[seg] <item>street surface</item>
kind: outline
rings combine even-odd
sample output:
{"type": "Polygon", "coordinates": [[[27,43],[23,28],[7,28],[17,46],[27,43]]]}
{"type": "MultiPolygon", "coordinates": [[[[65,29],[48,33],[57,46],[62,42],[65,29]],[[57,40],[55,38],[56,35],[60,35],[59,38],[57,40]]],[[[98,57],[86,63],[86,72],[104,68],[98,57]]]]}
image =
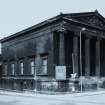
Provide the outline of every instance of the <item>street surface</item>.
{"type": "Polygon", "coordinates": [[[95,92],[81,93],[83,94],[79,93],[72,94],[56,95],[48,95],[40,94],[24,93],[18,93],[10,92],[12,93],[6,92],[0,92],[0,105],[105,105],[105,91],[98,91],[100,92],[95,92]]]}

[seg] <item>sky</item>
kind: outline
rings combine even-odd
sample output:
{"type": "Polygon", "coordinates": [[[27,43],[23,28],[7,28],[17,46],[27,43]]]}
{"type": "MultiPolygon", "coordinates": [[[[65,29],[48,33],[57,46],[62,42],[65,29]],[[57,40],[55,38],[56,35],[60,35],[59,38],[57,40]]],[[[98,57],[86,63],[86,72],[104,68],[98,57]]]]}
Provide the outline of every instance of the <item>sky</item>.
{"type": "Polygon", "coordinates": [[[61,12],[65,13],[69,13],[86,12],[91,12],[96,10],[97,9],[101,15],[103,15],[105,18],[105,0],[0,0],[0,39],[11,35],[24,29],[34,25],[47,19],[57,15],[61,12]]]}

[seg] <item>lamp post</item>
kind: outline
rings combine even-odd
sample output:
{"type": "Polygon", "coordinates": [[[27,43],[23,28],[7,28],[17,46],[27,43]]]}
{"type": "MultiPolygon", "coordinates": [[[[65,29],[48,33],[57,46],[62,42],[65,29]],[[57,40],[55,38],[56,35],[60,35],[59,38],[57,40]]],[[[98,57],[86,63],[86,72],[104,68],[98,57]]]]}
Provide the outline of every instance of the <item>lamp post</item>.
{"type": "Polygon", "coordinates": [[[81,81],[80,85],[81,83],[81,94],[82,92],[82,32],[86,30],[86,28],[81,28],[80,33],[80,72],[81,78],[80,83],[81,81]]]}
{"type": "Polygon", "coordinates": [[[35,87],[34,92],[37,93],[37,74],[36,69],[37,71],[37,65],[35,68],[35,61],[34,63],[34,75],[35,83],[35,87]]]}

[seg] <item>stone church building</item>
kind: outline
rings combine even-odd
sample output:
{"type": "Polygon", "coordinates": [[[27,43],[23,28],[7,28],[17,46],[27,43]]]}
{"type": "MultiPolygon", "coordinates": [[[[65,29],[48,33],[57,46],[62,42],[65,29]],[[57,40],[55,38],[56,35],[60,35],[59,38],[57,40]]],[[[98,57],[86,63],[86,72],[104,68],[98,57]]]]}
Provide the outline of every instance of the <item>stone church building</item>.
{"type": "Polygon", "coordinates": [[[35,90],[39,91],[43,90],[60,91],[67,91],[71,89],[71,84],[75,86],[76,84],[79,90],[81,81],[81,75],[82,77],[82,81],[84,84],[84,77],[86,81],[90,79],[90,84],[97,79],[102,79],[102,77],[104,81],[105,73],[105,18],[96,11],[93,12],[73,13],[65,14],[61,13],[55,17],[51,18],[31,27],[12,35],[1,39],[2,52],[1,56],[2,62],[1,64],[2,68],[2,74],[0,78],[0,88],[6,89],[19,90],[35,90]]]}

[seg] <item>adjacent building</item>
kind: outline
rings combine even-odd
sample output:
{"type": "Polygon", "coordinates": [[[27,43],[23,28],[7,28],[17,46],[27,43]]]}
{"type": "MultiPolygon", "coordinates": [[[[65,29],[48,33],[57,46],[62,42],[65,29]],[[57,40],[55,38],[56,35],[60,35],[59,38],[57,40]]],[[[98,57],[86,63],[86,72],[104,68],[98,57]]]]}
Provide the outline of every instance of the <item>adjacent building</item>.
{"type": "Polygon", "coordinates": [[[16,90],[52,90],[56,91],[58,90],[62,91],[67,90],[70,88],[70,83],[76,83],[80,84],[80,78],[81,74],[84,78],[92,79],[90,78],[104,78],[105,76],[105,18],[96,11],[94,12],[74,13],[66,14],[62,14],[62,13],[57,16],[56,16],[38,24],[24,30],[12,35],[1,40],[2,49],[2,74],[0,83],[2,88],[16,90]],[[75,75],[76,79],[74,81],[72,76],[72,74],[77,74],[75,75]],[[81,70],[82,67],[82,72],[81,70]]]}

